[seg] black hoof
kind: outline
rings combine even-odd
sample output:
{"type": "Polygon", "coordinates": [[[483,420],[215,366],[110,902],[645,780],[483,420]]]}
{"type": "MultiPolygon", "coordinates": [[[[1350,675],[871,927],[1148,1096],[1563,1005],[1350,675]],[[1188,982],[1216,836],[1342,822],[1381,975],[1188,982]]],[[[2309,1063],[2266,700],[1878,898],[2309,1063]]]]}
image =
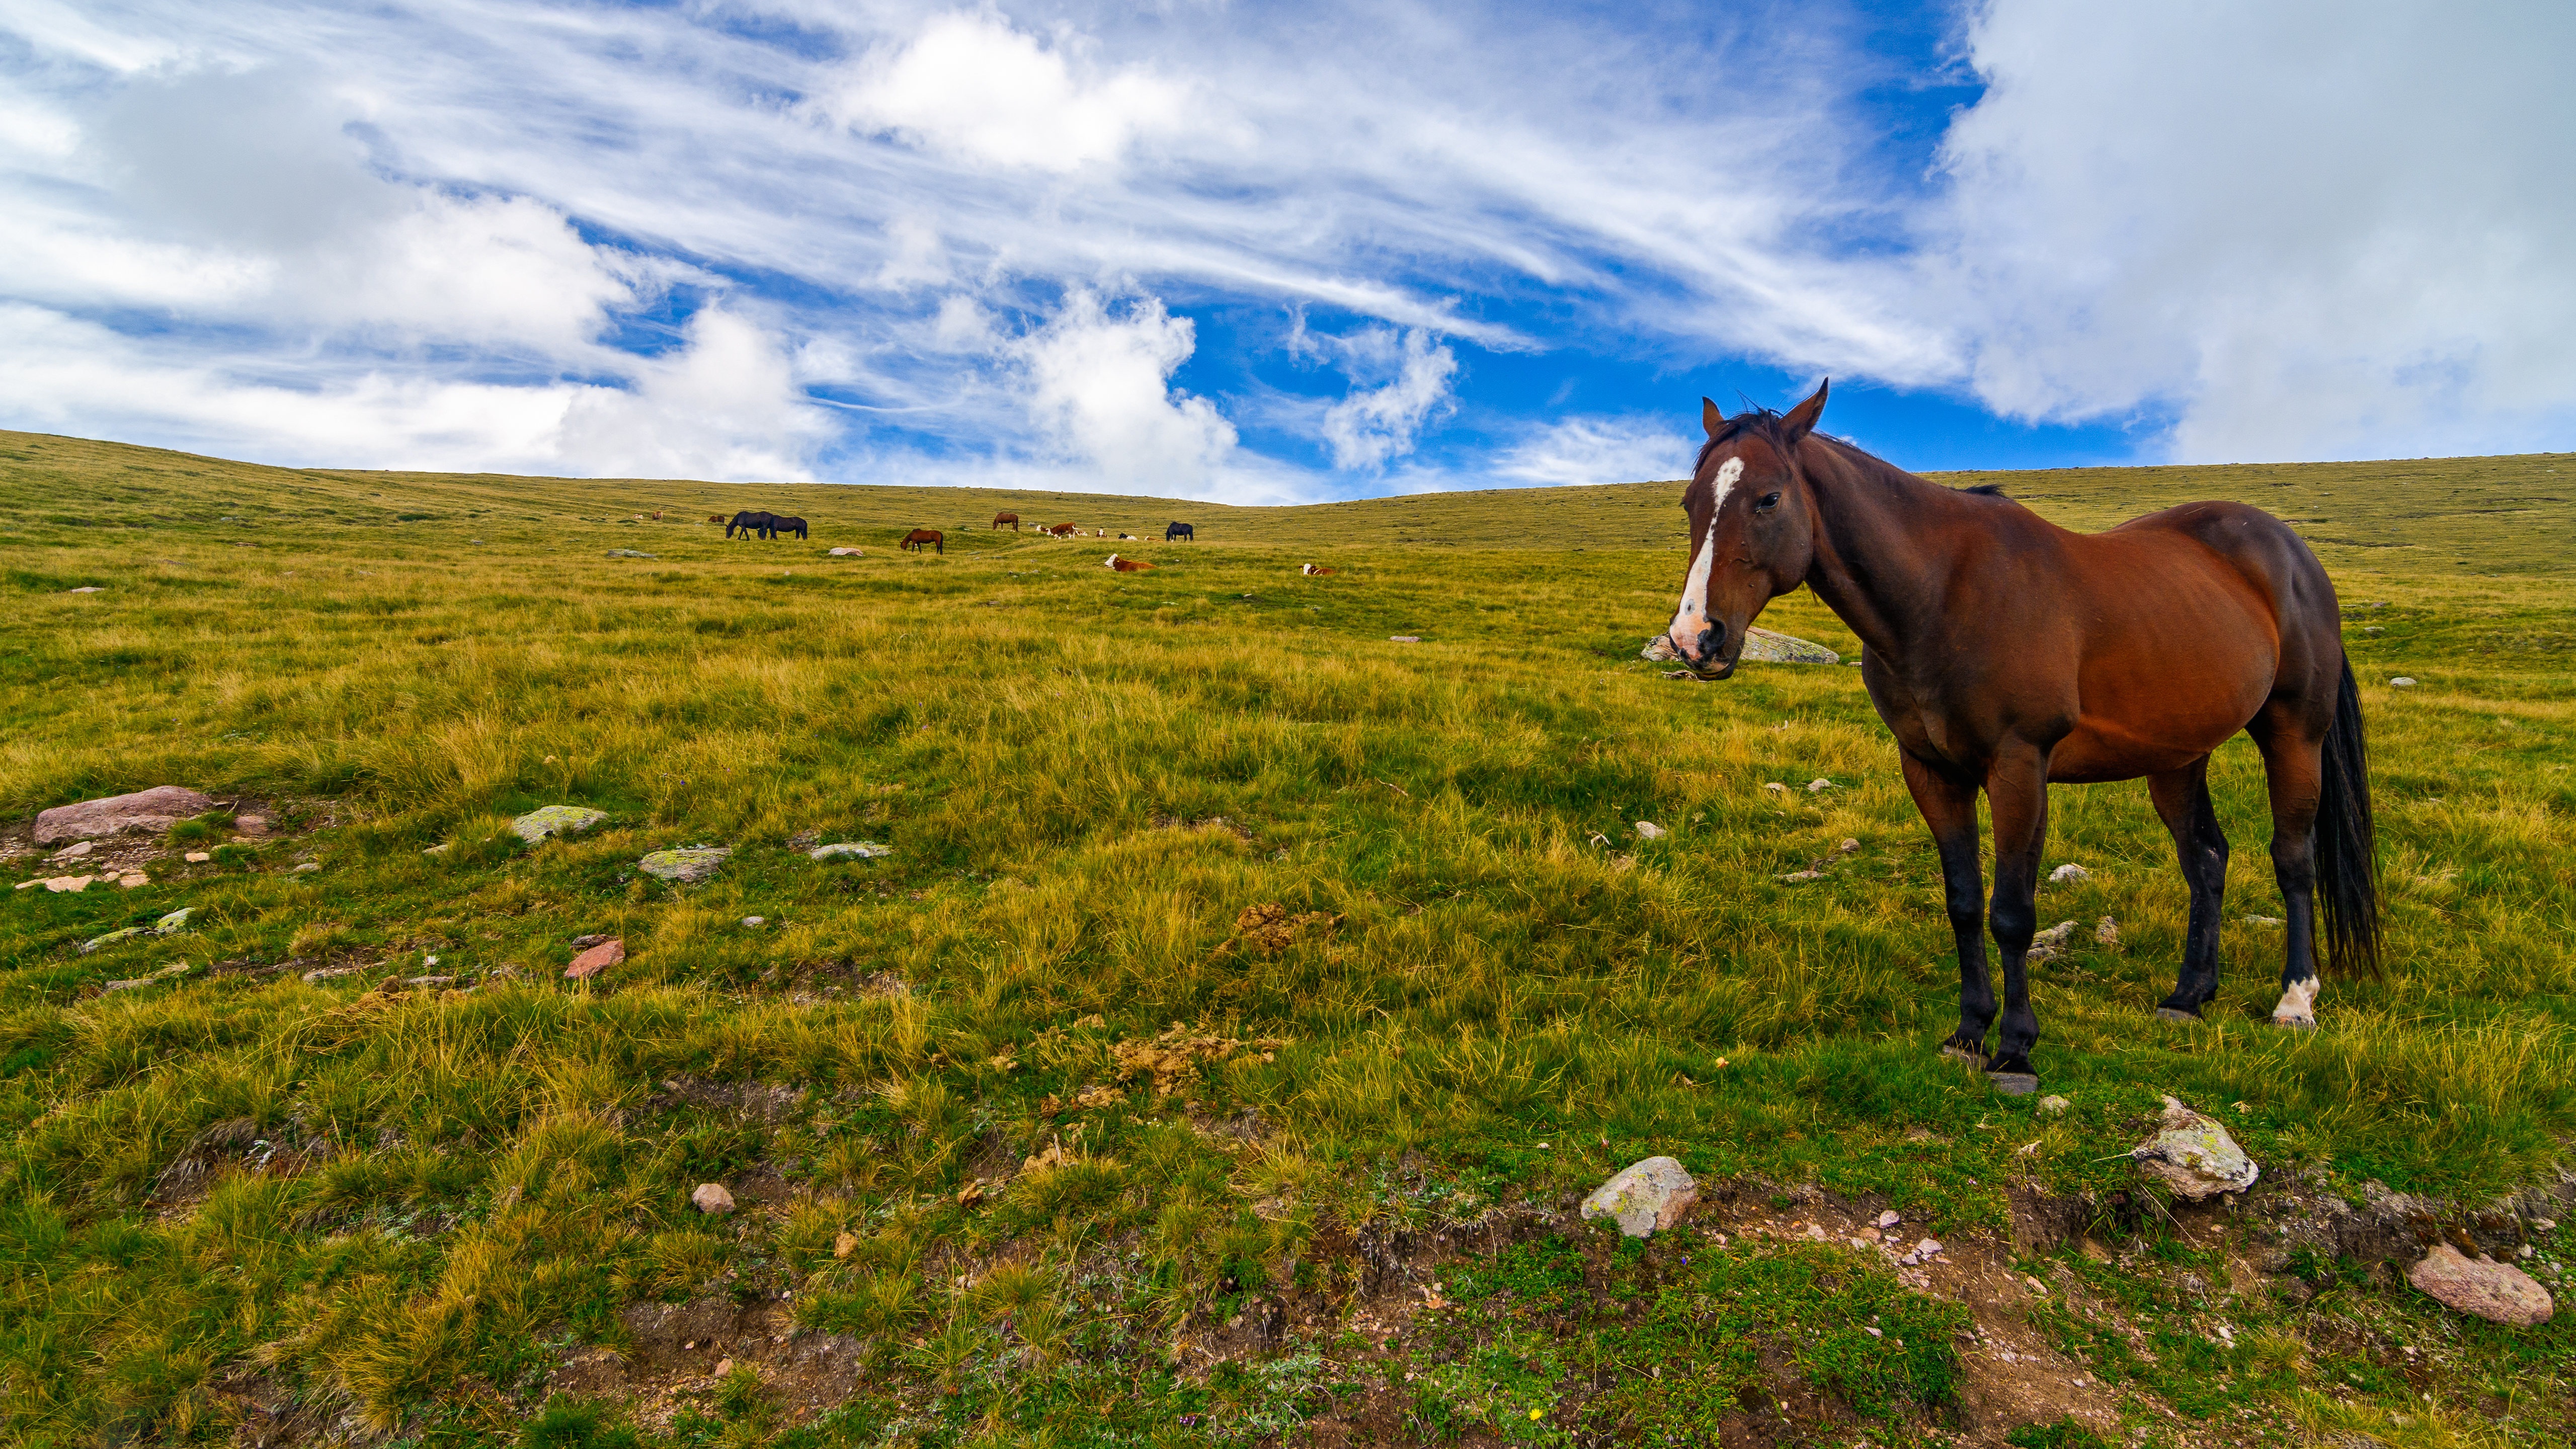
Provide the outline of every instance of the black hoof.
{"type": "Polygon", "coordinates": [[[2001,1095],[2028,1095],[2037,1092],[2039,1080],[2034,1072],[2007,1072],[1990,1070],[1987,1074],[1987,1079],[1994,1090],[2001,1095]]]}
{"type": "Polygon", "coordinates": [[[2177,1008],[2170,1005],[2160,1005],[2155,1013],[2158,1019],[2167,1021],[2194,1024],[2200,1023],[2204,1020],[2196,1009],[2177,1008]]]}

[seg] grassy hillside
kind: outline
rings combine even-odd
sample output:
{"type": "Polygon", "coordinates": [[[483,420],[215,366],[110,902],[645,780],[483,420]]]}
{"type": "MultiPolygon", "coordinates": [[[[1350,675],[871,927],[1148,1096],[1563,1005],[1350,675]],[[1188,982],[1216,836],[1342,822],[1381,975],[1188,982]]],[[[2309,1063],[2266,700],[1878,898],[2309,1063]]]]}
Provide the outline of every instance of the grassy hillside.
{"type": "MultiPolygon", "coordinates": [[[[12,892],[0,921],[0,1435],[22,1443],[365,1440],[449,1444],[2049,1443],[2530,1442],[2575,1431],[2576,1330],[2507,1330],[2442,1311],[2315,1226],[2387,1189],[2557,1283],[2559,1240],[2498,1195],[2558,1181],[2576,1122],[2575,636],[2560,458],[2012,475],[2030,507],[2083,527],[2191,496],[2242,496],[2300,520],[2342,582],[2369,715],[2391,917],[2388,975],[2331,986],[2314,1036],[2264,1026],[2278,965],[2258,763],[2240,744],[2212,772],[2232,863],[2223,996],[2203,1026],[2153,1020],[2180,949],[2184,892],[2140,786],[2058,791],[2049,857],[2093,872],[2040,904],[2085,928],[2036,988],[2049,1115],[1932,1056],[1956,1005],[1933,856],[1853,669],[1757,665],[1725,686],[1667,681],[1633,655],[1668,612],[1680,562],[1671,485],[1441,496],[1284,511],[1039,495],[290,471],[12,433],[0,436],[0,803],[13,882],[91,866],[43,863],[25,828],[41,807],[165,782],[194,785],[281,828],[236,842],[215,822],[115,848],[149,885],[12,892]],[[2266,1174],[2239,1208],[2165,1205],[2123,1157],[2167,1092],[2226,1119],[2266,1174]],[[1678,1157],[1708,1192],[1693,1227],[1637,1247],[1572,1217],[1580,1194],[1644,1155],[1678,1157]],[[893,554],[900,530],[977,521],[1016,501],[1025,517],[1146,533],[1184,517],[1205,542],[1140,548],[1153,573],[1105,572],[1106,546],[977,533],[940,558],[893,554]],[[748,506],[805,514],[810,542],[726,542],[704,516],[748,506]],[[646,851],[702,843],[735,852],[705,884],[667,885],[637,868],[646,851]],[[608,812],[578,839],[523,846],[506,820],[556,802],[608,812]],[[560,974],[584,935],[622,938],[628,959],[585,983],[560,974]],[[814,863],[816,840],[890,844],[882,861],[814,863]],[[82,945],[187,906],[185,929],[82,945]],[[741,1200],[713,1218],[688,1201],[708,1181],[741,1200]],[[1945,1248],[1900,1265],[1875,1238],[1945,1248]]],[[[1849,650],[1841,627],[1801,593],[1763,622],[1849,650]]]]}

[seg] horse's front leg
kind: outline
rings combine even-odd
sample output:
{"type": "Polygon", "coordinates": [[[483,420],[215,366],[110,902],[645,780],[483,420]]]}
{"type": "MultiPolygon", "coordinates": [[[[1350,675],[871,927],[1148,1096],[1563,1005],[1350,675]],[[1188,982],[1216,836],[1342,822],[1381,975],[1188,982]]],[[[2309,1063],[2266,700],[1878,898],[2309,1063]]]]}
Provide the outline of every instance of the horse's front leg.
{"type": "Polygon", "coordinates": [[[2047,749],[2010,740],[1989,767],[1987,790],[1995,836],[1996,873],[1989,922],[2003,962],[2004,1008],[1998,1047],[1986,1070],[1996,1089],[2015,1094],[2036,1090],[2037,1078],[2028,1054],[2039,1038],[2038,1024],[2029,1000],[2026,957],[2036,929],[2035,893],[2044,842],[2047,810],[2047,749]]]}
{"type": "Polygon", "coordinates": [[[2157,1009],[2157,1015],[2169,1020],[2197,1020],[2202,1006],[2216,996],[2220,982],[2219,937],[2230,847],[2218,824],[2206,784],[2207,755],[2184,767],[2149,777],[2150,798],[2176,844],[2178,862],[2190,894],[2184,952],[2174,991],[2157,1009]]]}
{"type": "Polygon", "coordinates": [[[1979,863],[1975,785],[1947,779],[1910,755],[1900,755],[1905,781],[1935,840],[1941,864],[1946,906],[1954,934],[1961,977],[1959,1028],[1942,1044],[1942,1051],[1985,1064],[1985,1038],[1997,1008],[1985,957],[1982,911],[1983,887],[1979,863]]]}

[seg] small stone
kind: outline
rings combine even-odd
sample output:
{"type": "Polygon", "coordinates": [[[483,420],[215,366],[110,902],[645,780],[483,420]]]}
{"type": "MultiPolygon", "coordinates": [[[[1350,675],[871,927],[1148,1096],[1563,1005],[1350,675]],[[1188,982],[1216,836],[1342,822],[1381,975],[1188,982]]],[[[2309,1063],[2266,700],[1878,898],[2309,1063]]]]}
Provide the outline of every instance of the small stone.
{"type": "Polygon", "coordinates": [[[864,549],[855,547],[835,547],[828,550],[828,556],[835,557],[853,557],[864,556],[864,549]]]}
{"type": "Polygon", "coordinates": [[[2497,1262],[2483,1254],[2472,1260],[2448,1243],[2439,1243],[2407,1275],[2410,1285],[2454,1310],[2513,1327],[2535,1327],[2552,1321],[2555,1305],[2547,1291],[2521,1269],[2497,1262]]]}
{"type": "Polygon", "coordinates": [[[2068,945],[2078,925],[2077,921],[2065,920],[2052,927],[2035,935],[2035,942],[2045,944],[2055,951],[2061,951],[2068,945]]]}
{"type": "Polygon", "coordinates": [[[421,853],[430,856],[437,856],[447,854],[453,847],[455,842],[449,841],[436,846],[425,848],[421,853]]]}
{"type": "Polygon", "coordinates": [[[78,586],[65,591],[72,594],[89,594],[103,591],[102,586],[78,586]]]}
{"type": "Polygon", "coordinates": [[[211,853],[203,851],[192,851],[186,853],[183,858],[186,863],[194,864],[211,862],[212,858],[211,853]]]}
{"type": "Polygon", "coordinates": [[[2117,924],[2114,918],[2106,915],[2098,921],[2094,935],[2097,943],[2106,946],[2117,946],[2120,939],[2117,924]]]}
{"type": "Polygon", "coordinates": [[[1645,643],[1639,654],[1640,659],[1657,662],[1674,662],[1680,657],[1668,633],[1656,635],[1645,643]]]}
{"type": "Polygon", "coordinates": [[[2038,1110],[2045,1115],[2061,1115],[2072,1108],[2070,1100],[2062,1095],[2052,1095],[2042,1099],[2037,1105],[2038,1110]]]}
{"type": "Polygon", "coordinates": [[[889,856],[893,853],[889,846],[863,841],[826,844],[807,851],[809,858],[816,861],[826,861],[842,859],[871,859],[889,856]]]}
{"type": "Polygon", "coordinates": [[[150,884],[148,875],[141,872],[129,872],[117,878],[118,885],[124,889],[136,889],[150,884]]]}
{"type": "Polygon", "coordinates": [[[152,928],[156,934],[172,934],[184,929],[193,911],[194,907],[184,907],[172,911],[159,918],[152,928]]]}
{"type": "Polygon", "coordinates": [[[1389,642],[1407,643],[1409,644],[1422,642],[1421,636],[1398,635],[1389,637],[1389,642]]]}
{"type": "Polygon", "coordinates": [[[2389,682],[2392,687],[2414,687],[2418,682],[2410,677],[2401,676],[2391,678],[2389,682]]]}
{"type": "Polygon", "coordinates": [[[1612,1218],[1625,1236],[1642,1238],[1677,1225],[1699,1198],[1696,1183],[1679,1162],[1665,1155],[1647,1158],[1621,1170],[1585,1199],[1580,1214],[1586,1219],[1612,1218]]]}
{"type": "Polygon", "coordinates": [[[271,826],[265,817],[254,814],[236,816],[233,824],[235,831],[248,836],[263,836],[270,833],[271,826]]]}
{"type": "Polygon", "coordinates": [[[1918,1260],[1926,1259],[1944,1252],[1943,1245],[1935,1239],[1926,1238],[1917,1243],[1913,1251],[1918,1260]]]}
{"type": "Polygon", "coordinates": [[[298,874],[319,872],[322,868],[317,862],[304,862],[295,865],[290,873],[298,874]]]}
{"type": "Polygon", "coordinates": [[[1663,827],[1652,822],[1640,820],[1634,824],[1635,833],[1642,839],[1653,840],[1665,838],[1669,832],[1663,827]]]}
{"type": "Polygon", "coordinates": [[[1901,1215],[1893,1210],[1887,1210],[1879,1214],[1875,1220],[1874,1226],[1882,1230],[1892,1229],[1901,1223],[1901,1215]]]}
{"type": "Polygon", "coordinates": [[[307,983],[314,983],[356,975],[370,968],[358,965],[316,968],[302,973],[301,980],[307,983]]]}
{"type": "Polygon", "coordinates": [[[741,918],[741,925],[746,928],[757,928],[765,925],[765,917],[757,915],[749,915],[741,918]]]}
{"type": "Polygon", "coordinates": [[[712,877],[731,853],[729,848],[707,847],[658,850],[639,859],[638,868],[647,874],[676,883],[697,883],[712,877]]]}
{"type": "Polygon", "coordinates": [[[703,1214],[713,1216],[731,1213],[736,1205],[734,1197],[724,1186],[714,1183],[701,1183],[691,1194],[691,1203],[703,1214]]]}
{"type": "Polygon", "coordinates": [[[208,813],[217,807],[217,801],[193,789],[164,785],[134,793],[59,806],[39,813],[33,832],[35,844],[51,845],[133,831],[156,834],[166,831],[181,821],[208,813]]]}
{"type": "Polygon", "coordinates": [[[836,1236],[833,1247],[833,1256],[837,1259],[847,1259],[856,1249],[861,1241],[857,1235],[844,1230],[836,1236]]]}
{"type": "Polygon", "coordinates": [[[652,560],[659,556],[648,553],[629,549],[612,549],[606,551],[605,556],[611,558],[636,559],[652,560]]]}
{"type": "Polygon", "coordinates": [[[1806,787],[1808,793],[1818,793],[1827,789],[1839,787],[1829,779],[1818,778],[1810,781],[1806,787]]]}
{"type": "Polygon", "coordinates": [[[97,848],[94,840],[82,840],[53,853],[47,860],[53,862],[68,861],[88,855],[97,848]]]}
{"type": "Polygon", "coordinates": [[[2152,1176],[2163,1182],[2177,1197],[2196,1202],[2223,1193],[2245,1191],[2259,1178],[2259,1168],[2218,1122],[2181,1104],[2178,1100],[2167,1095],[2159,1131],[2130,1154],[2152,1176]]]}
{"type": "Polygon", "coordinates": [[[134,926],[110,932],[84,942],[78,949],[80,954],[86,955],[117,941],[144,934],[146,928],[134,926]]]}
{"type": "Polygon", "coordinates": [[[728,1357],[718,1361],[712,1370],[713,1376],[721,1378],[731,1373],[734,1366],[734,1361],[728,1357]]]}
{"type": "Polygon", "coordinates": [[[577,950],[583,950],[613,939],[609,933],[582,934],[571,939],[570,945],[577,950]]]}
{"type": "Polygon", "coordinates": [[[1789,788],[1784,782],[1766,782],[1761,788],[1767,792],[1778,792],[1785,793],[1789,788]]]}
{"type": "Polygon", "coordinates": [[[563,974],[566,979],[580,980],[589,978],[610,967],[622,962],[626,955],[621,938],[610,938],[577,955],[568,965],[563,974]]]}
{"type": "Polygon", "coordinates": [[[50,893],[75,893],[85,890],[98,876],[63,876],[44,879],[41,883],[50,893]]]}
{"type": "Polygon", "coordinates": [[[555,805],[543,807],[514,819],[509,828],[523,840],[533,845],[551,835],[569,836],[590,828],[606,818],[606,812],[586,807],[555,805]]]}
{"type": "Polygon", "coordinates": [[[2059,866],[2051,872],[2049,879],[2051,883],[2058,884],[2080,882],[2090,879],[2091,873],[2085,866],[2071,862],[2059,866]]]}
{"type": "Polygon", "coordinates": [[[1836,848],[1838,853],[1848,854],[1856,852],[1860,849],[1860,842],[1855,838],[1844,838],[1838,843],[1836,848]]]}

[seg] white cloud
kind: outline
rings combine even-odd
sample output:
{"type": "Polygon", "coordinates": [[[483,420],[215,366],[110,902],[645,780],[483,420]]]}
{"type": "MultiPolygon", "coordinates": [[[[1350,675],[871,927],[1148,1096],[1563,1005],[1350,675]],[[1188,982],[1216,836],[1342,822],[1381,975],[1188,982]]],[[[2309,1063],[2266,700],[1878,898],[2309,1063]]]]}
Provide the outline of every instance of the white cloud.
{"type": "Polygon", "coordinates": [[[1518,483],[1548,486],[1585,485],[1686,477],[1698,443],[1656,421],[1629,417],[1576,416],[1537,427],[1493,461],[1492,473],[1518,483]]]}
{"type": "Polygon", "coordinates": [[[812,476],[806,459],[831,429],[828,418],[792,386],[788,356],[775,336],[712,308],[690,319],[684,346],[658,358],[631,359],[620,382],[487,383],[392,370],[261,378],[202,363],[183,345],[128,338],[94,323],[23,304],[0,303],[0,387],[15,426],[61,431],[83,424],[120,437],[149,436],[181,448],[283,464],[616,476],[789,479],[812,476]]]}
{"type": "Polygon", "coordinates": [[[1187,89],[1137,66],[1081,75],[1071,61],[1085,49],[1077,32],[1061,31],[1052,49],[993,14],[952,13],[933,17],[908,39],[871,55],[828,105],[837,119],[861,129],[891,132],[968,160],[1062,172],[1118,158],[1135,137],[1167,131],[1183,119],[1187,89]]]}
{"type": "Polygon", "coordinates": [[[2576,43],[2576,11],[2562,6],[2441,8],[2405,3],[2196,3],[2105,8],[1994,0],[1969,28],[1970,54],[1990,89],[1951,126],[1943,151],[1953,189],[1927,294],[1948,299],[1980,399],[2011,415],[2062,421],[2144,409],[2174,417],[2170,450],[2185,460],[2332,457],[2565,446],[2576,415],[2576,229],[2576,140],[2560,92],[2576,43]]]}
{"type": "Polygon", "coordinates": [[[1111,310],[1097,293],[1080,287],[1068,294],[1059,315],[1013,348],[1030,382],[1029,409],[1059,448],[1095,465],[1107,487],[1146,493],[1186,494],[1218,484],[1235,450],[1238,433],[1209,400],[1172,391],[1169,379],[1195,349],[1192,320],[1172,317],[1158,298],[1132,300],[1122,315],[1111,310]]]}
{"type": "Polygon", "coordinates": [[[1395,353],[1397,377],[1382,386],[1354,393],[1325,412],[1322,429],[1337,467],[1345,469],[1377,469],[1390,459],[1410,453],[1428,417],[1449,404],[1458,362],[1449,346],[1434,344],[1419,328],[1405,332],[1399,345],[1385,329],[1369,330],[1378,350],[1395,353]]]}

